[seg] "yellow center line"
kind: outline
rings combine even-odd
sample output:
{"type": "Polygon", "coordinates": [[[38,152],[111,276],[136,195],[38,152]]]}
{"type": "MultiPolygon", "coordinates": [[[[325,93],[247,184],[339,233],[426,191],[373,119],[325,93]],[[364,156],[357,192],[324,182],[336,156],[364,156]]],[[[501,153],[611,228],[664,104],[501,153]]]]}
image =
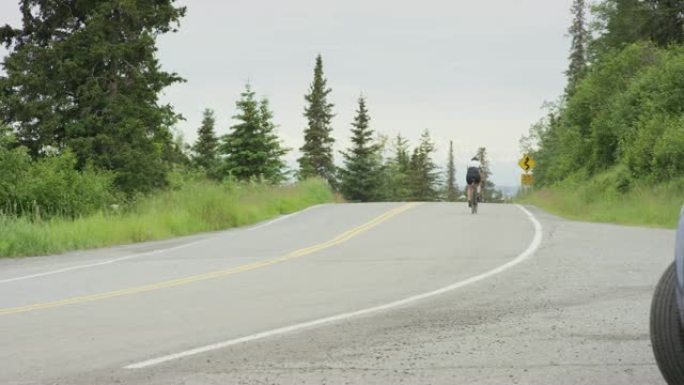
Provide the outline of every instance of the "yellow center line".
{"type": "Polygon", "coordinates": [[[175,287],[212,279],[224,277],[260,268],[274,265],[283,262],[308,255],[343,243],[360,234],[365,232],[395,216],[415,207],[419,203],[411,203],[390,210],[366,223],[345,232],[323,243],[296,250],[284,255],[226,269],[208,272],[181,278],[101,293],[74,297],[54,301],[7,308],[0,308],[0,315],[5,315],[22,313],[96,301],[168,288],[175,287]]]}

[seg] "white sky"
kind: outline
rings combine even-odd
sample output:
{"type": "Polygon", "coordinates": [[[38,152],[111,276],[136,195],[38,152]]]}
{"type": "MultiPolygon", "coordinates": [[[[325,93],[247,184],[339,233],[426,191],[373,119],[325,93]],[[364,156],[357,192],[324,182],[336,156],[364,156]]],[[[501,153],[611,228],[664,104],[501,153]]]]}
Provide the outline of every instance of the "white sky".
{"type": "MultiPolygon", "coordinates": [[[[543,114],[540,108],[544,100],[554,100],[562,91],[569,42],[566,31],[570,21],[570,0],[424,0],[420,1],[388,0],[291,0],[285,1],[229,0],[179,1],[189,8],[178,33],[164,36],[159,40],[159,57],[164,69],[180,73],[188,82],[167,88],[162,100],[172,104],[187,120],[177,125],[188,141],[194,141],[204,107],[213,108],[217,115],[218,134],[228,133],[235,102],[248,79],[258,94],[270,98],[279,132],[287,146],[295,149],[287,158],[293,166],[302,142],[305,120],[302,115],[305,95],[311,82],[315,55],[321,52],[336,114],[333,122],[338,151],[346,147],[357,98],[362,93],[367,97],[373,128],[392,137],[400,132],[415,144],[423,129],[428,127],[439,149],[435,160],[444,165],[449,141],[454,140],[459,182],[462,186],[464,164],[480,145],[488,148],[496,184],[518,186],[519,174],[516,163],[519,157],[518,138],[543,114]]],[[[17,1],[0,0],[0,24],[18,25],[20,20],[17,1]]]]}

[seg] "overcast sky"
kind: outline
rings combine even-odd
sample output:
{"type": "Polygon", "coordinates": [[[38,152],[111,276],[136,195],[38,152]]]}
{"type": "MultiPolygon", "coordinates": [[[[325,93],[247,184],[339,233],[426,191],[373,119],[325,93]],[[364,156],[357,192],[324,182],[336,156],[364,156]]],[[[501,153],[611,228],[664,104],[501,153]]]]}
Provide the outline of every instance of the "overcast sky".
{"type": "MultiPolygon", "coordinates": [[[[194,141],[204,107],[216,110],[218,134],[227,133],[235,110],[234,103],[248,80],[257,93],[270,99],[279,131],[287,146],[295,149],[287,158],[294,166],[302,141],[304,96],[311,81],[315,56],[322,53],[325,74],[332,89],[331,100],[335,105],[334,133],[338,151],[346,147],[357,99],[362,94],[367,97],[372,127],[380,133],[393,136],[400,132],[414,143],[424,128],[429,128],[439,150],[435,158],[441,164],[445,164],[449,140],[453,140],[456,153],[459,185],[463,185],[463,165],[479,146],[487,147],[493,167],[494,182],[501,185],[518,185],[519,176],[516,162],[519,157],[518,138],[542,115],[541,106],[545,100],[554,100],[563,90],[569,40],[566,33],[570,20],[570,0],[496,0],[492,1],[438,0],[405,1],[389,0],[351,0],[337,1],[315,0],[260,1],[254,0],[188,0],[178,2],[189,7],[178,33],[163,36],[159,41],[159,57],[164,69],[180,73],[188,81],[166,89],[163,100],[171,103],[187,120],[178,124],[187,141],[194,141]]],[[[17,1],[0,0],[0,24],[20,22],[17,1]]]]}

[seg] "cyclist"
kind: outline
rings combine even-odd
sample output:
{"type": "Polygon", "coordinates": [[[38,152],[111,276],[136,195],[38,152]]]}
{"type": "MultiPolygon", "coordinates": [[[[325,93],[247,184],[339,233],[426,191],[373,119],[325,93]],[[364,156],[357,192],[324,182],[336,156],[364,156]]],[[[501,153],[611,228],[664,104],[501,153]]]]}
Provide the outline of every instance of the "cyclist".
{"type": "Polygon", "coordinates": [[[467,168],[466,179],[467,187],[467,197],[469,208],[472,204],[472,199],[473,190],[477,191],[477,198],[479,202],[480,196],[480,185],[482,180],[481,167],[481,163],[477,157],[473,157],[468,163],[467,168]]]}

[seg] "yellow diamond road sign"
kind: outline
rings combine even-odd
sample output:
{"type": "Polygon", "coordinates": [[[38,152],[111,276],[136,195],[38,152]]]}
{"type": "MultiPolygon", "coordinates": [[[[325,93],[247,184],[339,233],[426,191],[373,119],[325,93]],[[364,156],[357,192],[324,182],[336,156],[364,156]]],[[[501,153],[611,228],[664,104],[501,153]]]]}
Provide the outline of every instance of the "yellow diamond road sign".
{"type": "Polygon", "coordinates": [[[519,160],[518,165],[525,171],[529,171],[535,167],[536,165],[536,161],[528,154],[524,154],[522,158],[519,160]]]}
{"type": "Polygon", "coordinates": [[[521,184],[525,186],[529,186],[533,185],[534,181],[533,175],[531,174],[522,174],[521,177],[521,184]]]}

